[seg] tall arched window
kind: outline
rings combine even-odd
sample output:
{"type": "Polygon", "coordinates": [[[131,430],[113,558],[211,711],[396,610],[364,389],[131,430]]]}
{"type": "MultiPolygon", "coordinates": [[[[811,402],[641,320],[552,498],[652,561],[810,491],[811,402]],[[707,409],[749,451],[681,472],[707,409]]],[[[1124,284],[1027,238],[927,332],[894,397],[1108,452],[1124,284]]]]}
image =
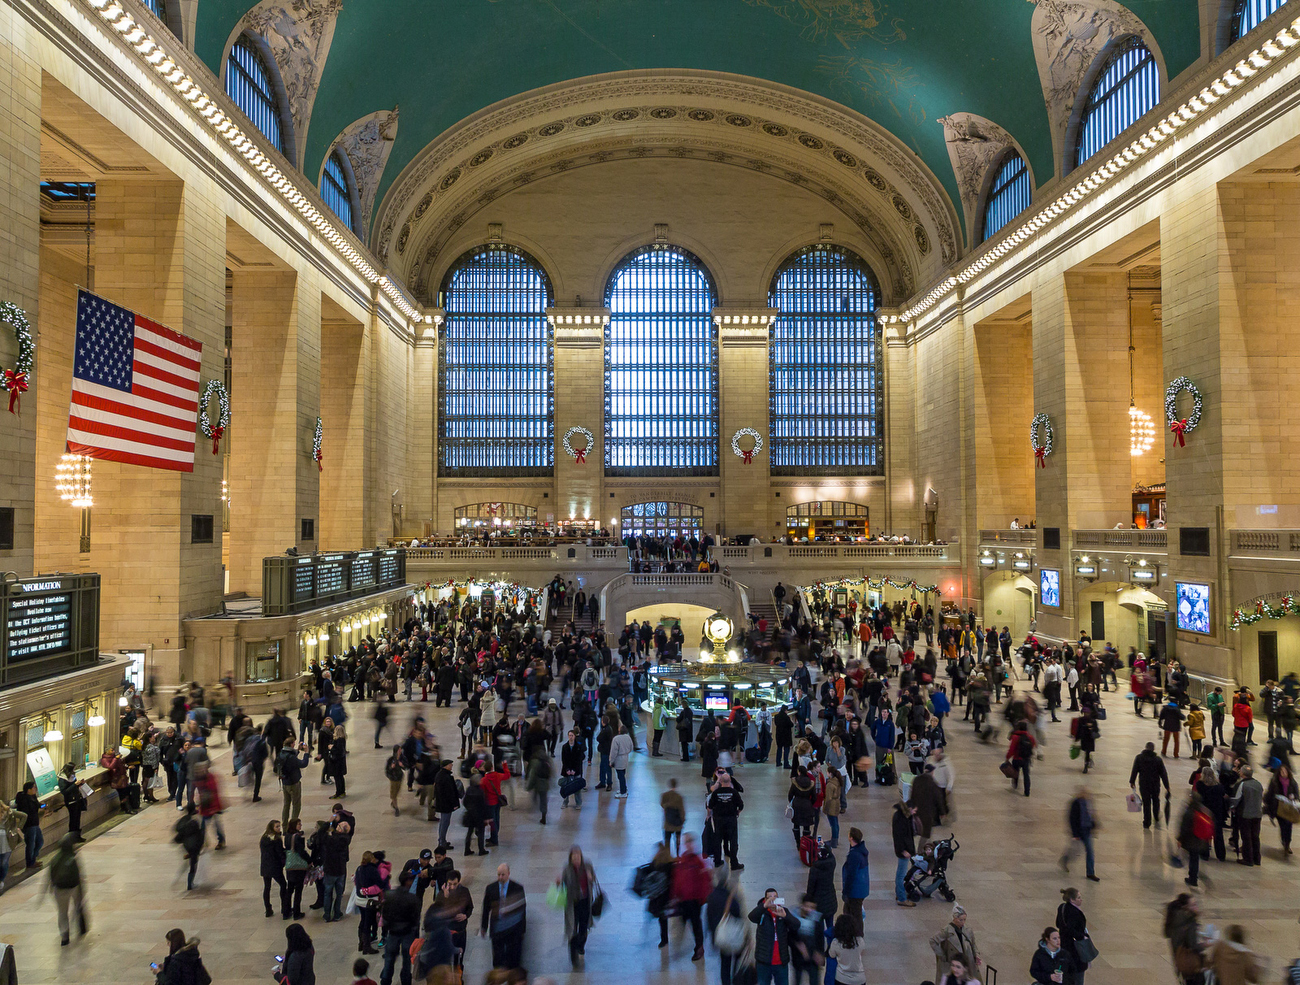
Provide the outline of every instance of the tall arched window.
{"type": "Polygon", "coordinates": [[[144,6],[151,12],[166,24],[167,23],[166,6],[166,0],[143,0],[144,6]]]}
{"type": "Polygon", "coordinates": [[[551,335],[545,312],[552,298],[550,283],[540,263],[518,249],[497,245],[472,249],[457,260],[444,279],[442,289],[445,319],[440,331],[439,366],[439,475],[446,477],[510,477],[552,475],[554,458],[551,335]]]}
{"type": "Polygon", "coordinates": [[[783,264],[772,281],[768,303],[781,311],[770,327],[770,458],[772,474],[883,474],[883,388],[880,339],[875,314],[881,298],[875,275],[859,256],[838,246],[820,245],[800,251],[783,264]]]}
{"type": "Polygon", "coordinates": [[[983,239],[987,240],[1027,208],[1031,202],[1033,190],[1031,177],[1026,163],[1019,153],[1010,151],[995,175],[985,206],[983,226],[983,239]]]}
{"type": "Polygon", "coordinates": [[[1076,167],[1082,164],[1154,107],[1160,100],[1159,69],[1151,52],[1138,37],[1130,37],[1115,46],[1104,61],[1091,89],[1081,115],[1074,163],[1076,167]]]}
{"type": "Polygon", "coordinates": [[[354,224],[355,208],[355,181],[351,176],[351,166],[341,149],[336,148],[327,159],[322,173],[320,189],[324,202],[347,227],[356,231],[354,224]]]}
{"type": "Polygon", "coordinates": [[[282,109],[278,101],[272,73],[253,39],[244,34],[235,42],[230,51],[226,72],[226,92],[248,118],[268,139],[277,150],[287,154],[282,109]]]}
{"type": "Polygon", "coordinates": [[[1286,3],[1286,0],[1237,0],[1233,18],[1232,31],[1232,41],[1236,41],[1247,34],[1286,3]]]}
{"type": "Polygon", "coordinates": [[[677,247],[653,246],[633,252],[620,263],[608,282],[605,301],[611,312],[605,344],[605,466],[608,475],[718,475],[717,337],[711,314],[717,298],[711,276],[697,257],[677,247]]]}

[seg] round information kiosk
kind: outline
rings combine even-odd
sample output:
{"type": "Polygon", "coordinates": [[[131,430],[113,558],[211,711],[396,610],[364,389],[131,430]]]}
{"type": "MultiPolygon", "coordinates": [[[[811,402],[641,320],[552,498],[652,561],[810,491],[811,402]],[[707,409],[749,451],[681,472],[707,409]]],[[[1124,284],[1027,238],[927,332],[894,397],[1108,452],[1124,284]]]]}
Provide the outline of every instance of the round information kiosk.
{"type": "Polygon", "coordinates": [[[697,716],[707,713],[726,715],[737,705],[753,710],[763,707],[774,709],[791,701],[791,673],[783,667],[742,662],[738,652],[726,650],[726,645],[734,633],[734,623],[724,613],[716,612],[705,620],[704,631],[713,648],[712,653],[702,651],[698,662],[655,666],[649,670],[649,697],[642,707],[650,711],[656,701],[662,701],[669,714],[675,714],[680,707],[688,705],[697,716]]]}

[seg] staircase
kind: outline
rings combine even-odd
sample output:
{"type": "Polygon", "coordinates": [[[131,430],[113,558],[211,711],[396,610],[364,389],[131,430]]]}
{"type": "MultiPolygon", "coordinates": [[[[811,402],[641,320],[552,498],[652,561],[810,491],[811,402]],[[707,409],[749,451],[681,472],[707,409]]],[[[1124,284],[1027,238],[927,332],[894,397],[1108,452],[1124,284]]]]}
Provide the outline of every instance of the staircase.
{"type": "Polygon", "coordinates": [[[761,634],[761,639],[764,644],[770,645],[776,632],[777,626],[776,606],[770,602],[751,602],[749,612],[758,620],[767,620],[767,630],[765,634],[761,634]]]}

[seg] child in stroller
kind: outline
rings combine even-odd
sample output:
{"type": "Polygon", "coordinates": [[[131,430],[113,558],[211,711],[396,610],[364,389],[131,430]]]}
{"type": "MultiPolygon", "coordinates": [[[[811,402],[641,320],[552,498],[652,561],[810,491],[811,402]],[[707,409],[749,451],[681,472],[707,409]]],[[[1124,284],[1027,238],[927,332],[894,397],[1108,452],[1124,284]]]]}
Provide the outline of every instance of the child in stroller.
{"type": "Polygon", "coordinates": [[[909,899],[914,902],[924,898],[930,898],[937,893],[944,901],[953,902],[956,893],[949,886],[946,875],[947,867],[960,846],[954,836],[938,841],[924,843],[920,854],[914,855],[904,878],[904,887],[909,899]]]}

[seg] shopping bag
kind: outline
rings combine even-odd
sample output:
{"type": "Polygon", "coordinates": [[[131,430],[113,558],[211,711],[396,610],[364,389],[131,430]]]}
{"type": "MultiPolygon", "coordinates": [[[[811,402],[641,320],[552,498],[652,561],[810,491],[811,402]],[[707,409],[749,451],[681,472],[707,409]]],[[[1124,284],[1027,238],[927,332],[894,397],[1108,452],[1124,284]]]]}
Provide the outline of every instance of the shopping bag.
{"type": "Polygon", "coordinates": [[[1008,778],[1016,778],[1016,769],[1009,761],[1005,760],[999,766],[1000,771],[1008,778]]]}
{"type": "Polygon", "coordinates": [[[149,790],[158,790],[163,789],[167,786],[165,780],[161,773],[159,773],[154,775],[150,781],[149,786],[149,790]]]}
{"type": "Polygon", "coordinates": [[[243,788],[250,787],[253,783],[253,771],[251,765],[247,765],[239,770],[238,777],[238,787],[243,788]]]}
{"type": "Polygon", "coordinates": [[[547,889],[546,900],[548,905],[557,910],[564,910],[567,906],[567,891],[563,884],[553,884],[547,889]]]}
{"type": "Polygon", "coordinates": [[[86,782],[82,782],[79,787],[80,791],[85,798],[89,799],[95,790],[86,782]]]}
{"type": "Polygon", "coordinates": [[[360,898],[355,887],[353,887],[345,909],[345,914],[350,915],[356,913],[360,904],[360,898]]]}
{"type": "Polygon", "coordinates": [[[1078,758],[1081,753],[1081,748],[1078,744],[1074,744],[1070,747],[1069,756],[1072,760],[1078,758]]]}
{"type": "Polygon", "coordinates": [[[1141,812],[1142,806],[1140,797],[1135,792],[1130,792],[1126,797],[1126,803],[1127,811],[1133,813],[1141,812]]]}

